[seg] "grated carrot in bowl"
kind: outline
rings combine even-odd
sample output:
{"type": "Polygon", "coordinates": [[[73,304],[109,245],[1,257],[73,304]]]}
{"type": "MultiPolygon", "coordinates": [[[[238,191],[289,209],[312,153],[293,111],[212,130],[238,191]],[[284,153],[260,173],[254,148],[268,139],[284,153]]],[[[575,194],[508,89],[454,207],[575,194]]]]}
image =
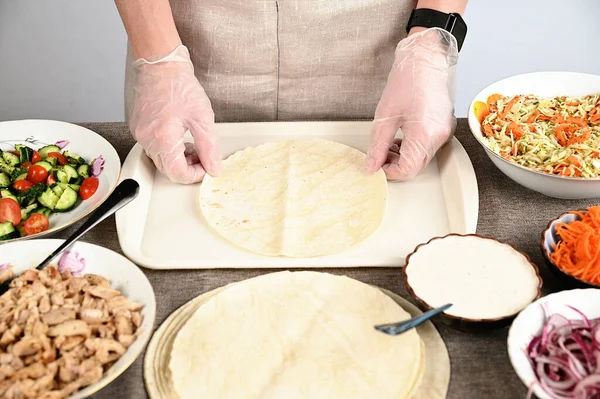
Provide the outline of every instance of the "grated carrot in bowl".
{"type": "Polygon", "coordinates": [[[600,206],[594,206],[587,208],[586,212],[575,211],[574,213],[582,219],[573,221],[569,223],[558,223],[556,227],[556,232],[560,239],[550,257],[556,266],[567,274],[591,284],[600,285],[600,206]]]}

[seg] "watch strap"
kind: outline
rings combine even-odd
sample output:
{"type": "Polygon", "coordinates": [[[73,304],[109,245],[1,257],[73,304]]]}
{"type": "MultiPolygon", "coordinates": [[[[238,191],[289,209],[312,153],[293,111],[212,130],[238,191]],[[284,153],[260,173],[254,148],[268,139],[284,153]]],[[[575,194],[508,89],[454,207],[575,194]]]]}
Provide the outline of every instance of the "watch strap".
{"type": "Polygon", "coordinates": [[[466,35],[466,25],[459,13],[446,13],[432,9],[421,8],[412,10],[406,29],[407,33],[409,32],[411,28],[416,26],[420,27],[431,28],[435,27],[444,29],[453,35],[457,41],[458,51],[460,51],[466,35]]]}

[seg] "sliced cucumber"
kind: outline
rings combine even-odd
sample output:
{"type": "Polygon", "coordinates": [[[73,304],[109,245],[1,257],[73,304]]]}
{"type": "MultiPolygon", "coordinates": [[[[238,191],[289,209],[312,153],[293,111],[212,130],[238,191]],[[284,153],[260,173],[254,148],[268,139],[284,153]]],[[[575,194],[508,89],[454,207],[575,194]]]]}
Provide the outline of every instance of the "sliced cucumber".
{"type": "Polygon", "coordinates": [[[51,186],[50,187],[55,194],[56,195],[59,197],[61,196],[64,191],[64,189],[56,183],[51,186]]]}
{"type": "Polygon", "coordinates": [[[15,167],[13,166],[11,166],[5,163],[1,156],[0,158],[0,172],[6,173],[8,175],[12,176],[13,171],[14,173],[15,167]]]}
{"type": "Polygon", "coordinates": [[[17,179],[17,177],[18,177],[25,173],[26,175],[27,171],[25,169],[19,168],[14,168],[10,176],[13,181],[17,179]]]}
{"type": "Polygon", "coordinates": [[[0,197],[3,198],[11,198],[16,201],[19,202],[16,195],[13,194],[10,190],[6,189],[1,189],[0,192],[0,197]]]}
{"type": "Polygon", "coordinates": [[[6,152],[2,152],[2,157],[4,161],[7,165],[12,166],[14,167],[20,163],[19,157],[14,154],[10,152],[4,151],[6,152]]]}
{"type": "Polygon", "coordinates": [[[64,191],[67,187],[69,187],[78,192],[80,189],[80,185],[76,184],[69,184],[61,182],[58,182],[54,184],[58,186],[64,191]]]}
{"type": "Polygon", "coordinates": [[[38,165],[43,167],[49,172],[53,169],[53,165],[50,163],[46,161],[40,161],[36,163],[33,165],[38,165]]]}
{"type": "Polygon", "coordinates": [[[78,174],[84,179],[90,177],[91,175],[91,168],[89,165],[85,164],[79,166],[77,170],[78,174]]]}
{"type": "Polygon", "coordinates": [[[34,185],[25,192],[21,201],[23,206],[27,206],[33,204],[37,199],[41,195],[47,190],[47,186],[43,183],[39,183],[34,185]]]}
{"type": "Polygon", "coordinates": [[[66,184],[68,184],[69,180],[69,177],[67,173],[61,168],[54,171],[55,176],[58,182],[66,184]]]}
{"type": "Polygon", "coordinates": [[[12,224],[13,223],[8,221],[6,222],[0,223],[0,241],[2,240],[6,240],[18,237],[19,234],[12,224]]]}
{"type": "Polygon", "coordinates": [[[79,177],[79,175],[74,167],[70,165],[65,165],[60,168],[60,169],[68,175],[68,179],[67,183],[74,184],[78,181],[79,177]]]}
{"type": "Polygon", "coordinates": [[[60,212],[64,212],[70,210],[77,203],[78,197],[78,193],[70,187],[67,187],[62,194],[59,199],[54,208],[54,210],[60,212]]]}
{"type": "Polygon", "coordinates": [[[51,210],[53,210],[59,200],[59,197],[55,194],[51,188],[47,188],[47,190],[38,197],[38,200],[41,205],[50,209],[51,210]]]}
{"type": "Polygon", "coordinates": [[[30,213],[33,214],[38,213],[43,215],[47,217],[50,215],[51,211],[49,208],[43,207],[39,207],[35,209],[30,213]]]}
{"type": "Polygon", "coordinates": [[[30,206],[36,203],[37,199],[38,198],[30,196],[26,196],[22,198],[20,204],[22,208],[30,206]]]}
{"type": "Polygon", "coordinates": [[[21,180],[26,180],[27,178],[27,173],[22,173],[20,174],[15,178],[15,182],[21,180]]]}
{"type": "Polygon", "coordinates": [[[3,188],[10,187],[11,185],[11,180],[9,176],[6,173],[0,172],[0,187],[3,188]]]}
{"type": "Polygon", "coordinates": [[[33,153],[34,150],[24,145],[17,144],[16,146],[15,144],[15,150],[20,153],[19,154],[20,163],[25,162],[30,162],[32,161],[33,153]]]}
{"type": "Polygon", "coordinates": [[[39,153],[43,160],[47,158],[49,153],[52,152],[61,152],[61,150],[58,146],[54,145],[50,145],[43,147],[38,150],[39,153]]]}
{"type": "Polygon", "coordinates": [[[67,151],[66,150],[63,154],[67,159],[69,164],[77,166],[84,164],[85,164],[85,160],[80,156],[71,152],[67,151]]]}
{"type": "Polygon", "coordinates": [[[21,215],[22,219],[26,219],[32,211],[36,209],[38,206],[37,202],[32,204],[22,209],[21,210],[21,215]]]}
{"type": "Polygon", "coordinates": [[[56,168],[58,164],[58,159],[54,157],[49,157],[45,159],[44,158],[44,162],[46,162],[52,165],[52,168],[56,168]]]}

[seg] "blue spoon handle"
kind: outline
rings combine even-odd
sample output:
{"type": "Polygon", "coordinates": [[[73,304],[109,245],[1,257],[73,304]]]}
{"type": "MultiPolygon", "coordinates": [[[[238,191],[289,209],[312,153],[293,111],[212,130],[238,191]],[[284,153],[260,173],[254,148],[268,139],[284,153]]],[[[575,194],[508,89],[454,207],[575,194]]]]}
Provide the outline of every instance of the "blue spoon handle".
{"type": "Polygon", "coordinates": [[[375,329],[389,335],[398,335],[403,333],[413,328],[417,327],[426,321],[430,319],[436,315],[443,312],[452,306],[452,304],[447,304],[443,306],[435,309],[433,309],[428,311],[423,314],[402,322],[379,325],[375,326],[375,329]]]}

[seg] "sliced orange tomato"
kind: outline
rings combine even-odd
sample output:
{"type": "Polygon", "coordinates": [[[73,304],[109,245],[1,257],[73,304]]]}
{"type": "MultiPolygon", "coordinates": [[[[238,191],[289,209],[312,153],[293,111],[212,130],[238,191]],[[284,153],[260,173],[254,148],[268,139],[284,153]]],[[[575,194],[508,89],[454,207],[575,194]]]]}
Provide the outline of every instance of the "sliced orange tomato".
{"type": "Polygon", "coordinates": [[[479,101],[478,101],[473,104],[473,111],[477,119],[481,124],[485,118],[486,117],[490,114],[487,104],[483,102],[479,101]]]}

